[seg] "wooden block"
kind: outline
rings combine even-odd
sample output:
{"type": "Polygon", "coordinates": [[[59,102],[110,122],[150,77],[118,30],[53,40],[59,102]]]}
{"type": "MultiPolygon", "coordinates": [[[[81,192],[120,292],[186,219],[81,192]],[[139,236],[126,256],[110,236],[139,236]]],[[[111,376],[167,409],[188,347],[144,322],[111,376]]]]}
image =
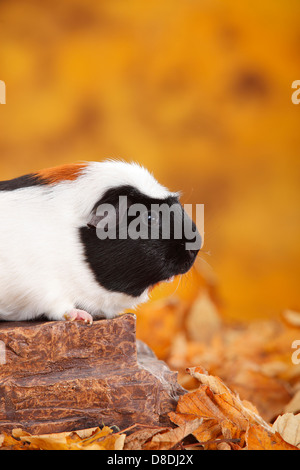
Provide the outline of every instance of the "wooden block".
{"type": "Polygon", "coordinates": [[[123,429],[135,423],[163,426],[170,423],[167,414],[175,409],[178,397],[186,391],[177,382],[177,374],[170,371],[164,362],[158,360],[150,349],[143,343],[137,341],[135,332],[136,320],[134,315],[126,314],[113,319],[95,321],[92,326],[76,322],[0,322],[0,340],[1,350],[0,373],[0,432],[19,427],[31,433],[37,434],[68,431],[103,425],[115,425],[123,429]]]}

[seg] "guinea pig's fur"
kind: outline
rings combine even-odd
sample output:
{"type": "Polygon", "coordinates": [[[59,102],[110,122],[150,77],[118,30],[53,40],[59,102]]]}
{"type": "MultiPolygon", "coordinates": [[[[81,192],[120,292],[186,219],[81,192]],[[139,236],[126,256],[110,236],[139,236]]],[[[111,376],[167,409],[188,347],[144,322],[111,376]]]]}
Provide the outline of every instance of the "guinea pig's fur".
{"type": "Polygon", "coordinates": [[[135,163],[108,160],[103,162],[87,162],[47,169],[8,181],[0,182],[0,320],[18,321],[32,319],[44,315],[51,320],[63,320],[68,312],[81,308],[94,317],[102,316],[111,317],[148,299],[149,288],[175,275],[186,272],[193,264],[197,251],[190,252],[184,248],[184,239],[156,240],[109,239],[100,240],[96,234],[95,211],[99,203],[108,202],[117,207],[119,195],[126,195],[130,204],[138,202],[150,207],[151,203],[177,204],[184,215],[183,209],[178,200],[178,194],[170,192],[156,181],[146,169],[135,163]]]}

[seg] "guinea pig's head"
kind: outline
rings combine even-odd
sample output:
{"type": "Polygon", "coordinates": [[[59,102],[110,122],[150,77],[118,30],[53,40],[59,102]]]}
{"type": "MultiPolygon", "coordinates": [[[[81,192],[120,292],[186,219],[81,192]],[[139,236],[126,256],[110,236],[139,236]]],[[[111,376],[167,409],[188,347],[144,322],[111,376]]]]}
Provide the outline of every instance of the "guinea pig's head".
{"type": "Polygon", "coordinates": [[[80,229],[82,241],[84,245],[86,258],[99,284],[109,291],[123,293],[137,298],[145,291],[160,282],[170,280],[176,275],[186,273],[192,266],[195,260],[201,244],[201,238],[196,226],[184,210],[179,201],[177,194],[167,192],[162,194],[158,192],[159,197],[155,197],[155,191],[150,193],[143,186],[140,181],[138,185],[124,184],[107,189],[95,205],[91,213],[86,227],[80,229]]]}

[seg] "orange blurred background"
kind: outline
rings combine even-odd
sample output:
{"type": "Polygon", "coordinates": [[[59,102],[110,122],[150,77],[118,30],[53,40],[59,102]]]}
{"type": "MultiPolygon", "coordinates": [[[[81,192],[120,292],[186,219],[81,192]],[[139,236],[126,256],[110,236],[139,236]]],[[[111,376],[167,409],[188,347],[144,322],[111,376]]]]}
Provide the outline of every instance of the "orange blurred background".
{"type": "Polygon", "coordinates": [[[198,262],[199,271],[208,269],[215,276],[221,304],[228,318],[248,319],[279,314],[283,308],[299,309],[300,248],[299,185],[300,106],[291,103],[292,81],[300,79],[299,60],[300,36],[299,30],[300,1],[278,2],[267,0],[238,1],[234,0],[171,0],[143,2],[137,0],[101,2],[84,0],[37,1],[10,0],[0,2],[0,79],[6,82],[6,104],[0,106],[0,178],[7,179],[45,167],[81,160],[100,160],[111,157],[137,161],[149,168],[159,181],[173,190],[183,190],[182,203],[205,203],[205,250],[212,255],[202,254],[198,262]]]}

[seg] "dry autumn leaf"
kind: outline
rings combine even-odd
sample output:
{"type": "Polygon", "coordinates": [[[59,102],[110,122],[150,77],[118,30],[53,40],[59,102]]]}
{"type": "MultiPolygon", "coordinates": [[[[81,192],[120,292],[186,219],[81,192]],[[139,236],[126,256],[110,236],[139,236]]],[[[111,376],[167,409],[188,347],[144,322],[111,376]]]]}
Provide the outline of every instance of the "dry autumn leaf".
{"type": "Polygon", "coordinates": [[[257,425],[250,425],[247,431],[246,436],[247,449],[250,450],[298,450],[296,447],[284,441],[278,432],[273,433],[262,427],[257,425]]]}
{"type": "Polygon", "coordinates": [[[222,325],[222,323],[218,309],[206,291],[205,291],[199,295],[194,302],[189,312],[186,322],[187,334],[191,340],[200,342],[204,341],[205,342],[212,338],[218,332],[222,325]]]}
{"type": "Polygon", "coordinates": [[[270,429],[269,424],[264,421],[258,413],[257,409],[249,401],[241,400],[237,394],[232,392],[221,380],[219,377],[210,376],[199,367],[188,369],[188,370],[191,375],[199,380],[199,382],[209,386],[211,391],[214,393],[214,398],[221,408],[234,422],[239,424],[241,428],[245,428],[249,422],[259,424],[266,429],[270,429]]]}
{"type": "Polygon", "coordinates": [[[184,424],[178,427],[165,432],[156,433],[153,437],[150,442],[146,443],[143,447],[143,449],[148,450],[168,450],[174,447],[186,437],[194,432],[202,423],[203,419],[199,417],[199,419],[184,423],[184,424]]]}
{"type": "Polygon", "coordinates": [[[300,313],[293,310],[291,310],[287,309],[282,312],[282,317],[285,322],[287,322],[288,325],[299,328],[300,326],[300,313]]]}
{"type": "Polygon", "coordinates": [[[300,411],[300,390],[297,390],[295,394],[290,402],[285,406],[284,411],[286,413],[299,413],[300,411]]]}
{"type": "Polygon", "coordinates": [[[299,448],[300,446],[300,414],[295,415],[291,413],[286,413],[286,414],[279,416],[273,424],[272,429],[274,432],[278,432],[281,436],[286,442],[295,446],[299,448]]]}
{"type": "Polygon", "coordinates": [[[13,450],[22,450],[28,446],[19,440],[16,439],[12,436],[6,433],[1,433],[0,436],[0,449],[2,450],[6,449],[13,450]]]}
{"type": "MultiPolygon", "coordinates": [[[[219,423],[216,419],[203,417],[202,420],[203,420],[201,425],[192,432],[193,436],[200,442],[206,442],[212,440],[218,439],[221,435],[221,429],[219,423]]],[[[178,411],[169,413],[169,416],[172,422],[176,424],[181,427],[185,426],[189,421],[193,422],[199,420],[199,415],[190,413],[180,413],[178,411]]]]}
{"type": "Polygon", "coordinates": [[[163,428],[156,426],[154,427],[136,424],[134,427],[140,427],[142,428],[128,435],[125,440],[124,446],[124,450],[142,450],[145,443],[151,439],[152,437],[161,432],[165,432],[171,429],[168,427],[163,428]]]}
{"type": "Polygon", "coordinates": [[[115,433],[114,435],[111,428],[106,426],[101,429],[99,428],[93,428],[71,432],[67,432],[39,435],[32,435],[19,429],[13,430],[13,438],[5,436],[3,445],[10,445],[14,449],[19,449],[22,443],[27,449],[36,450],[36,449],[43,450],[122,450],[126,436],[125,434],[115,433]]]}

